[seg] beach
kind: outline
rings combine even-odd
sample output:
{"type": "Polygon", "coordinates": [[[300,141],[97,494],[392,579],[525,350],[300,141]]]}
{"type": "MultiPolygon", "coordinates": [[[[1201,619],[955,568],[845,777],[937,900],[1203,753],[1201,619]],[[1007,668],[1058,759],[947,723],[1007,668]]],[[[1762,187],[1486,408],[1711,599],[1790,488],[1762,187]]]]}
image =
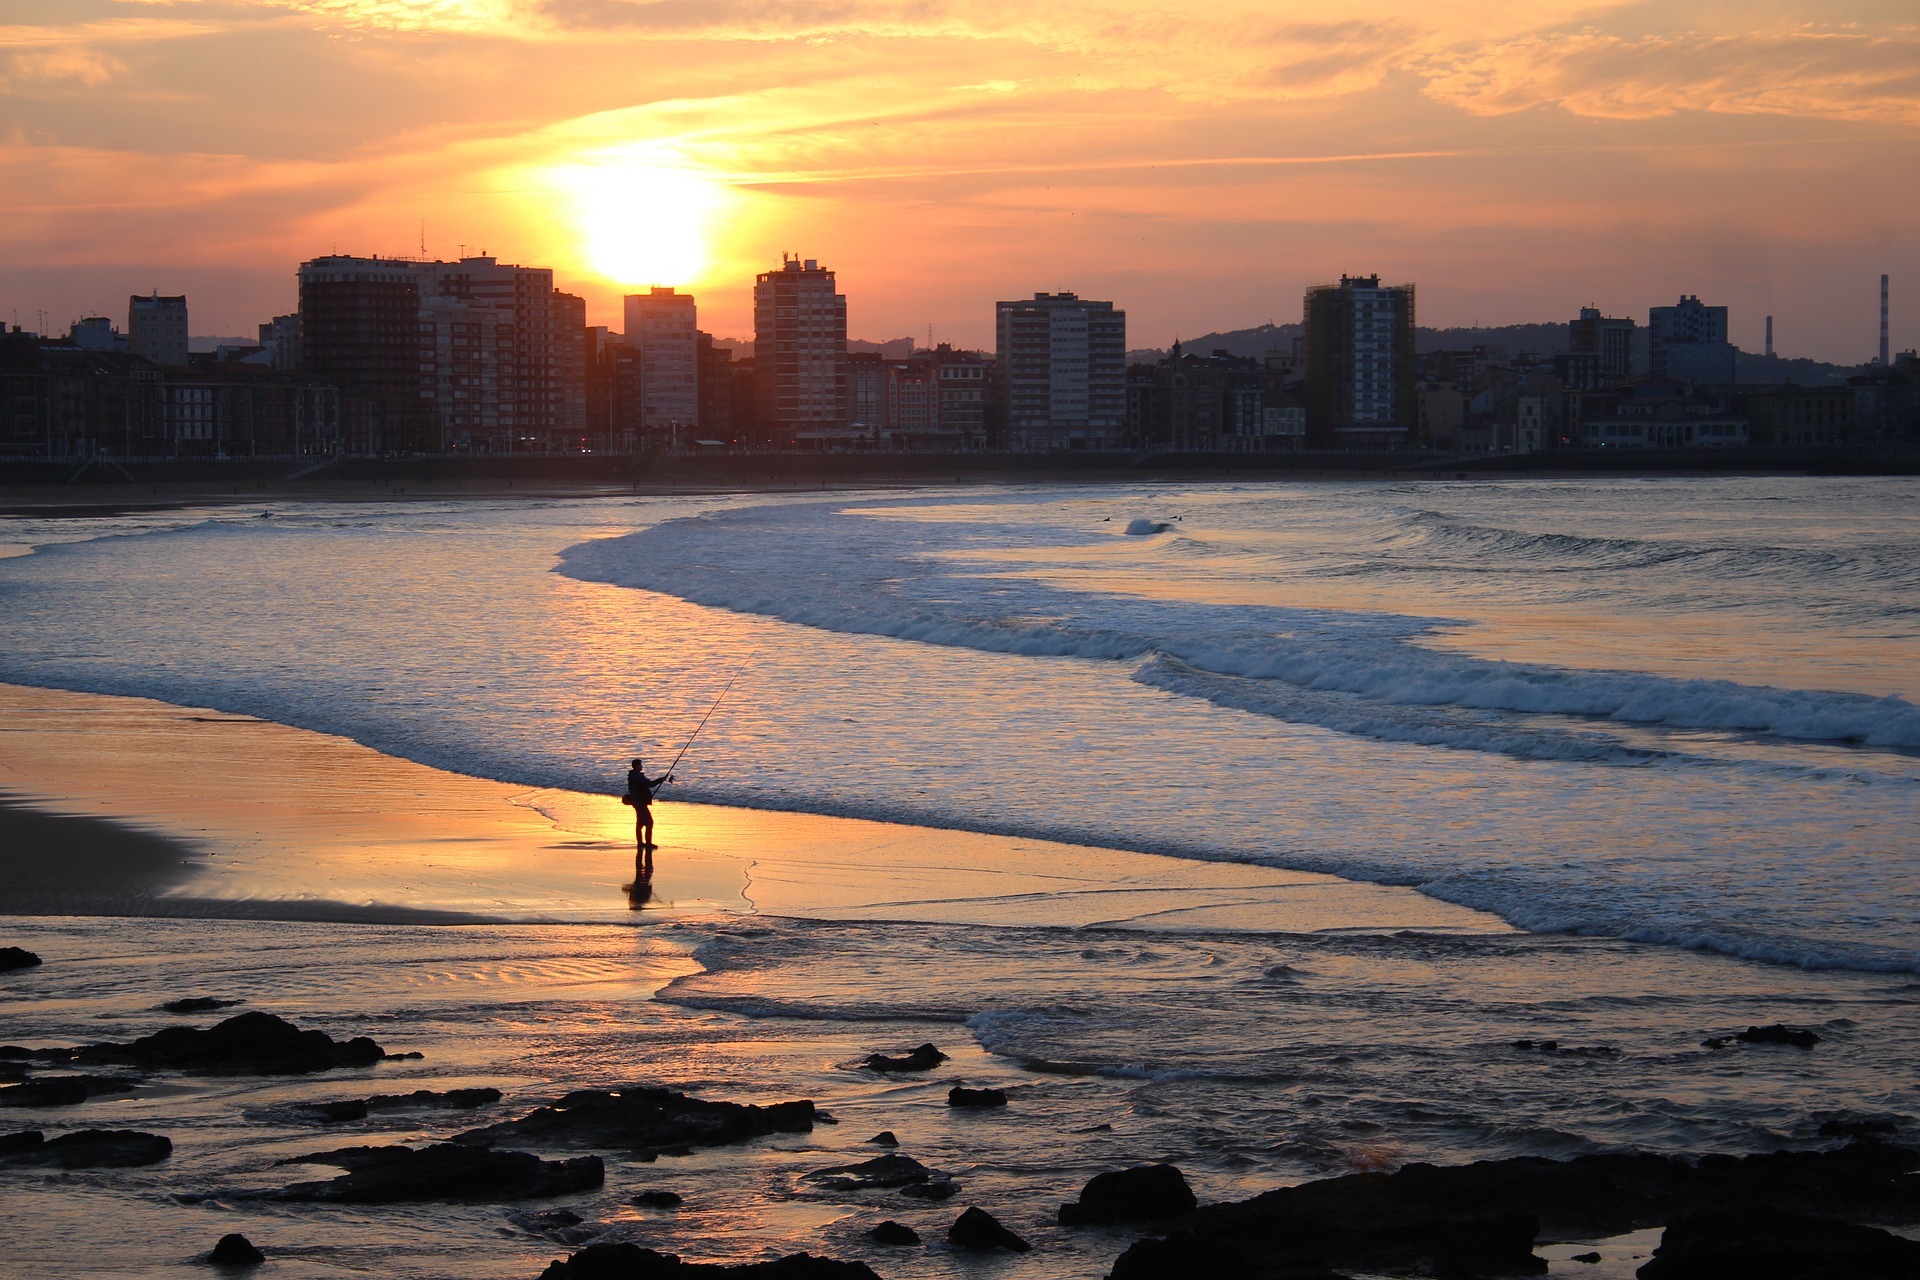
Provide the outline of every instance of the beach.
{"type": "MultiPolygon", "coordinates": [[[[974,490],[331,503],[14,520],[6,531],[0,732],[0,939],[44,961],[0,976],[0,1042],[40,1052],[261,1012],[411,1056],[297,1077],[157,1072],[79,1104],[10,1112],[17,1129],[131,1128],[169,1136],[172,1156],[139,1169],[4,1170],[5,1264],[25,1275],[172,1276],[231,1230],[266,1248],[273,1274],[528,1277],[584,1245],[625,1240],[710,1263],[810,1252],[863,1261],[883,1276],[1102,1276],[1151,1224],[1064,1228],[1054,1216],[1095,1174],[1165,1159],[1208,1205],[1358,1171],[1512,1158],[1824,1151],[1856,1132],[1912,1141],[1916,1008],[1907,643],[1875,609],[1904,598],[1904,491],[1845,489],[1855,528],[1833,522],[1841,492],[1761,480],[1736,489],[1339,489],[974,490]],[[332,1170],[275,1161],[353,1144],[438,1141],[585,1090],[647,1085],[757,1105],[808,1098],[838,1123],[651,1159],[607,1149],[604,1186],[549,1202],[293,1205],[264,1195],[332,1170]],[[880,1132],[959,1189],[950,1201],[822,1185],[817,1171],[871,1158],[880,1132]],[[658,773],[711,712],[661,804],[656,874],[635,880],[632,813],[614,796],[632,750],[658,773]],[[988,1264],[944,1240],[965,1206],[989,1210],[1035,1248],[988,1264]],[[502,1097],[471,1114],[414,1104],[324,1121],[316,1102],[488,1088],[502,1097]],[[930,1042],[948,1057],[930,1072],[886,1074],[862,1063],[930,1042]],[[865,1234],[885,1217],[914,1226],[925,1247],[883,1247],[865,1234]],[[1740,1041],[1740,1031],[1776,1024],[1813,1033],[1813,1047],[1740,1041]],[[952,1087],[1004,1090],[1004,1108],[949,1107],[952,1087]],[[181,1016],[159,1006],[188,996],[240,1002],[181,1016]],[[678,1209],[630,1202],[650,1189],[682,1195],[678,1209]]],[[[1537,1244],[1553,1275],[1631,1276],[1659,1231],[1537,1244]]]]}

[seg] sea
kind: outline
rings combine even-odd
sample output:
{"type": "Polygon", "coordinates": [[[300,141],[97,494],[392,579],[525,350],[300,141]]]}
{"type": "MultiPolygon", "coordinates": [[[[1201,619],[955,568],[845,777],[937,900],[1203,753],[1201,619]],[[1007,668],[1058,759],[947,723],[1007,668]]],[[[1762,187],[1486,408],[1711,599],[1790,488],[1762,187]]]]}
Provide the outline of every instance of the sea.
{"type": "MultiPolygon", "coordinates": [[[[1315,872],[1410,889],[1510,926],[1493,930],[1236,930],[1137,904],[1094,927],[938,921],[514,914],[448,927],[377,918],[264,923],[257,902],[225,919],[11,917],[6,940],[87,958],[0,989],[0,1041],[51,1045],[152,1030],[159,1000],[214,987],[307,1024],[435,1046],[405,1077],[428,1087],[492,1083],[514,1103],[577,1088],[655,1082],[746,1101],[813,1096],[841,1122],[806,1137],[610,1169],[608,1190],[558,1235],[509,1205],[296,1210],[243,1195],[289,1177],[273,1160],[347,1142],[296,1120],[299,1100],[343,1095],[337,1081],[185,1083],[117,1103],[121,1125],[173,1132],[177,1156],[154,1170],[1,1176],[0,1271],[187,1276],[190,1256],[229,1229],[269,1244],[284,1276],[530,1277],[585,1239],[629,1239],[700,1261],[741,1262],[803,1249],[865,1260],[885,1277],[977,1276],[981,1264],[943,1242],[957,1207],[979,1203],[1037,1245],[1006,1270],[1039,1279],[1100,1276],[1136,1232],[1057,1228],[1052,1210],[1100,1170],[1170,1159],[1209,1201],[1360,1169],[1610,1150],[1737,1153],[1828,1144],[1837,1125],[1920,1129],[1920,480],[1784,477],[923,487],[562,498],[285,502],[0,523],[0,682],[157,699],[342,736],[401,759],[532,788],[616,793],[629,755],[669,761],[694,733],[673,797],[1315,872]],[[868,1157],[879,1129],[963,1188],[948,1204],[814,1190],[806,1171],[868,1157]],[[954,1058],[936,1078],[875,1079],[852,1064],[930,1040],[954,1058]],[[951,1082],[1007,1088],[1006,1111],[963,1115],[944,1105],[951,1082]],[[1816,1032],[1813,1050],[1723,1039],[1774,1022],[1816,1032]],[[884,1216],[920,1228],[926,1248],[886,1250],[861,1234],[884,1216]],[[650,1186],[683,1193],[680,1210],[634,1208],[624,1197],[650,1186]]],[[[433,1139],[474,1121],[418,1112],[351,1127],[352,1141],[433,1139]]],[[[1592,1268],[1547,1249],[1556,1275],[1625,1276],[1638,1243],[1592,1268]]],[[[100,1123],[82,1108],[31,1125],[100,1123]]]]}

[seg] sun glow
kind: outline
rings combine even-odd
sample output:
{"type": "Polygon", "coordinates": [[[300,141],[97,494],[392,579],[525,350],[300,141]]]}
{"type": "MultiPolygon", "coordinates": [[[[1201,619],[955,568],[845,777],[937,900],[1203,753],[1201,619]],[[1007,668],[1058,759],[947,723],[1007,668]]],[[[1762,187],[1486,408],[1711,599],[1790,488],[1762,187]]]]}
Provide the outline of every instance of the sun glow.
{"type": "Polygon", "coordinates": [[[625,286],[655,285],[686,286],[698,282],[711,264],[718,233],[732,203],[727,186],[675,156],[637,151],[620,151],[579,158],[549,171],[549,180],[570,207],[583,266],[610,281],[625,286]]]}

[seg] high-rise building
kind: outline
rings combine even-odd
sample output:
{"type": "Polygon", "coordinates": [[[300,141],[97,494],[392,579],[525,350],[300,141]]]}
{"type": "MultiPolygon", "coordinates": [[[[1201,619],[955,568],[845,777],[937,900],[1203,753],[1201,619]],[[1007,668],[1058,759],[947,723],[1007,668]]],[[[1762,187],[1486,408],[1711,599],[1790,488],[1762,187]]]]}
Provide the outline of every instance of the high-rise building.
{"type": "Polygon", "coordinates": [[[1688,352],[1690,368],[1701,365],[1714,369],[1731,366],[1732,353],[1728,341],[1728,308],[1724,306],[1705,306],[1695,295],[1683,295],[1675,306],[1654,307],[1649,310],[1649,369],[1654,378],[1673,375],[1673,349],[1677,347],[1708,348],[1688,352]]]}
{"type": "MultiPolygon", "coordinates": [[[[497,436],[486,447],[511,451],[552,448],[572,424],[583,431],[585,422],[574,423],[568,411],[573,399],[550,269],[501,264],[491,256],[469,256],[454,262],[433,261],[410,264],[419,277],[421,299],[453,299],[466,306],[471,314],[491,308],[496,335],[503,319],[510,327],[510,337],[501,337],[492,356],[497,365],[490,392],[496,399],[491,415],[497,426],[497,436]]],[[[584,368],[577,375],[584,381],[584,368]]]]}
{"type": "Polygon", "coordinates": [[[431,399],[422,398],[421,281],[412,264],[393,260],[334,255],[303,262],[299,269],[301,370],[336,386],[340,396],[340,438],[346,450],[360,452],[439,447],[439,435],[432,422],[431,399]]]}
{"type": "Polygon", "coordinates": [[[129,306],[128,340],[132,353],[162,365],[183,366],[187,364],[189,344],[187,300],[185,296],[161,296],[156,292],[148,296],[131,295],[129,306]]]}
{"type": "Polygon", "coordinates": [[[1304,392],[1310,443],[1323,447],[1388,447],[1405,444],[1419,424],[1418,373],[1415,352],[1415,286],[1381,286],[1378,276],[1343,276],[1338,285],[1314,286],[1305,295],[1303,344],[1304,392]]]}
{"type": "Polygon", "coordinates": [[[996,303],[996,322],[999,383],[1009,447],[1016,450],[1100,449],[1120,447],[1124,442],[1127,406],[1125,313],[1106,301],[1084,300],[1069,292],[1054,294],[1036,293],[1032,299],[996,303]]]}
{"type": "Polygon", "coordinates": [[[640,428],[670,444],[688,444],[700,417],[697,311],[694,297],[669,288],[654,287],[647,294],[629,295],[624,299],[625,340],[636,353],[640,366],[640,428]]]}
{"type": "Polygon", "coordinates": [[[820,440],[843,435],[849,420],[846,299],[837,291],[834,272],[820,268],[816,260],[783,256],[782,268],[758,275],[755,287],[755,377],[759,427],[775,445],[820,440]]]}
{"type": "Polygon", "coordinates": [[[1564,380],[1573,388],[1585,390],[1622,385],[1632,378],[1632,352],[1635,324],[1630,318],[1606,318],[1594,307],[1582,307],[1578,318],[1569,324],[1569,359],[1564,380]]]}

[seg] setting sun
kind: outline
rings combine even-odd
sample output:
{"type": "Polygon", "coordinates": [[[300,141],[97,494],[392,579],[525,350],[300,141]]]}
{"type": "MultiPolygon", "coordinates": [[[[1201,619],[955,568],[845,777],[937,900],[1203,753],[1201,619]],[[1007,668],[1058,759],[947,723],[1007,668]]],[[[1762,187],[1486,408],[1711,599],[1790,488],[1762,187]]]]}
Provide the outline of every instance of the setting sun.
{"type": "Polygon", "coordinates": [[[548,171],[547,181],[564,195],[577,241],[575,252],[582,268],[620,285],[691,285],[701,278],[711,262],[717,232],[731,202],[726,185],[670,156],[650,150],[628,149],[579,158],[548,171]]]}

